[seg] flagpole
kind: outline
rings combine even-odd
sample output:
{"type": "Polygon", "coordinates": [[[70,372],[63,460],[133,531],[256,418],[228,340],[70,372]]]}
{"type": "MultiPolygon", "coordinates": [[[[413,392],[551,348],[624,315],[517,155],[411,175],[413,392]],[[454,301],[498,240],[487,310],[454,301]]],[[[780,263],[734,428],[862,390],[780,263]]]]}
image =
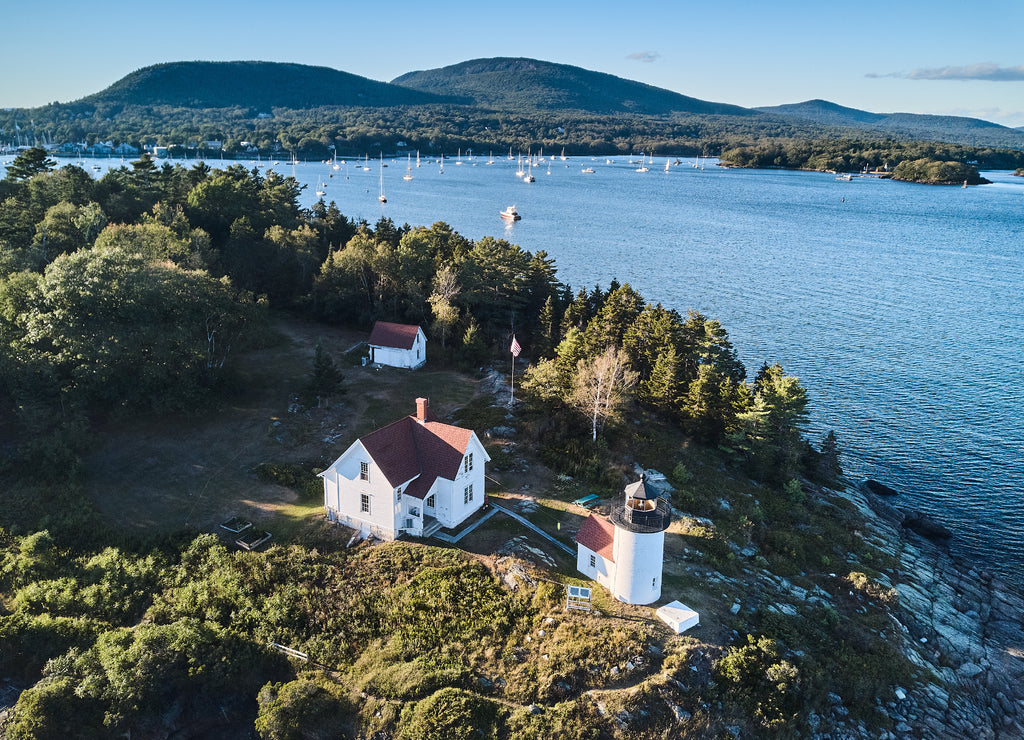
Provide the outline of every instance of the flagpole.
{"type": "Polygon", "coordinates": [[[511,373],[510,396],[510,404],[509,402],[510,409],[514,404],[514,365],[516,357],[514,352],[511,355],[511,373]]]}
{"type": "Polygon", "coordinates": [[[512,355],[512,378],[511,391],[509,394],[509,408],[511,408],[513,403],[515,403],[515,358],[518,357],[523,348],[515,340],[515,336],[513,333],[512,338],[512,346],[508,348],[512,355]]]}

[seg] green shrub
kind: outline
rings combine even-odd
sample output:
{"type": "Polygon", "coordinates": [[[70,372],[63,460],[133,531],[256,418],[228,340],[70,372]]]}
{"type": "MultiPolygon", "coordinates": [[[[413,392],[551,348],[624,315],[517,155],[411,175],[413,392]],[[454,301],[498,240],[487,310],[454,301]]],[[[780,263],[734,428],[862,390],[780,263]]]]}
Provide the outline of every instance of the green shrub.
{"type": "Polygon", "coordinates": [[[275,483],[295,490],[304,498],[316,498],[323,494],[323,485],[310,468],[299,464],[260,463],[256,468],[256,473],[259,480],[265,483],[275,483]]]}
{"type": "Polygon", "coordinates": [[[297,680],[286,683],[268,683],[258,693],[258,713],[255,722],[255,729],[264,740],[312,740],[320,738],[339,738],[348,737],[348,721],[353,712],[353,707],[337,686],[321,676],[300,676],[297,680]]]}
{"type": "Polygon", "coordinates": [[[402,740],[477,740],[497,737],[498,707],[492,702],[468,692],[454,688],[443,688],[427,698],[405,708],[402,713],[397,736],[402,740]]]}
{"type": "Polygon", "coordinates": [[[3,726],[4,737],[10,740],[62,740],[73,737],[85,740],[107,736],[103,728],[103,718],[102,705],[95,698],[79,695],[77,682],[67,677],[62,677],[55,680],[44,680],[21,693],[16,704],[3,726]]]}
{"type": "Polygon", "coordinates": [[[777,643],[773,639],[763,636],[758,638],[748,635],[746,644],[731,647],[714,667],[716,679],[724,689],[723,698],[742,707],[766,727],[779,728],[794,720],[800,707],[797,689],[798,670],[794,665],[781,658],[777,643]]]}

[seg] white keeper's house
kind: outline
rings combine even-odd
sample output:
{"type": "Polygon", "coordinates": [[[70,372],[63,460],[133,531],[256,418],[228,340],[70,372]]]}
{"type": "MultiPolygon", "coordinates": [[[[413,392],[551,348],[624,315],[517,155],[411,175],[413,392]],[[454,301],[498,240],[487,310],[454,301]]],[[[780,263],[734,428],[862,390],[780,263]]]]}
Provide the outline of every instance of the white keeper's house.
{"type": "Polygon", "coordinates": [[[328,519],[384,540],[394,540],[402,534],[427,537],[443,527],[456,527],[485,504],[485,465],[490,459],[477,435],[471,430],[439,422],[431,411],[427,398],[416,398],[416,414],[406,416],[357,440],[329,467],[319,475],[324,481],[324,500],[328,519]]]}
{"type": "Polygon", "coordinates": [[[421,367],[426,361],[426,338],[421,328],[417,325],[411,325],[377,321],[373,327],[368,342],[371,362],[392,367],[414,369],[421,367]]]}

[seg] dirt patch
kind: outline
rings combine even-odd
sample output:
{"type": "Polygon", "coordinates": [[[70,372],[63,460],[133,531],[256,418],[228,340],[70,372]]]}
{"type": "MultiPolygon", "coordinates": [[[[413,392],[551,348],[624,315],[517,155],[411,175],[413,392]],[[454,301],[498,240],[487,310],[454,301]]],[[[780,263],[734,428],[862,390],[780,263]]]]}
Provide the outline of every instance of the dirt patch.
{"type": "Polygon", "coordinates": [[[297,501],[296,491],[256,479],[255,468],[262,461],[310,464],[320,458],[325,444],[311,432],[336,428],[346,422],[346,405],[341,403],[325,409],[295,409],[294,403],[311,371],[317,341],[336,358],[364,337],[361,333],[283,318],[272,323],[280,338],[272,346],[247,353],[230,396],[216,410],[187,417],[153,416],[108,425],[97,434],[104,444],[85,459],[86,492],[104,518],[121,527],[138,530],[193,528],[209,530],[233,514],[259,521],[276,515],[297,501]]]}
{"type": "Polygon", "coordinates": [[[255,471],[259,463],[298,464],[307,468],[311,479],[360,436],[414,411],[417,396],[429,397],[433,411],[443,420],[482,391],[474,379],[428,365],[417,371],[367,367],[347,362],[346,352],[368,339],[366,333],[289,318],[276,318],[272,326],[280,338],[270,346],[245,354],[234,386],[216,409],[186,417],[154,416],[107,424],[97,435],[103,444],[84,459],[86,475],[85,491],[106,521],[132,531],[194,529],[214,532],[221,521],[237,515],[253,520],[255,526],[268,526],[269,520],[287,518],[291,527],[300,519],[313,520],[320,516],[319,500],[301,500],[296,490],[258,480],[255,471]],[[300,404],[301,389],[311,376],[315,347],[319,342],[344,373],[343,393],[329,399],[321,409],[300,404]]]}

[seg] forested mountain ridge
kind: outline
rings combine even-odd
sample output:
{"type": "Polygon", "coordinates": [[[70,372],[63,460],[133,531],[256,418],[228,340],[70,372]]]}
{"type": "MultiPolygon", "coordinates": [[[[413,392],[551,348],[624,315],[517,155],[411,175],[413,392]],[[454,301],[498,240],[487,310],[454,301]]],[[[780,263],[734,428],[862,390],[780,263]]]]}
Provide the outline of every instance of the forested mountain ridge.
{"type": "MultiPolygon", "coordinates": [[[[700,100],[653,86],[572,66],[522,58],[475,59],[440,69],[406,73],[388,84],[324,67],[254,61],[165,63],[137,70],[102,91],[70,103],[55,102],[35,109],[0,109],[0,146],[68,145],[73,153],[104,141],[142,146],[167,145],[172,156],[219,149],[227,158],[287,152],[305,160],[403,150],[399,143],[434,154],[462,149],[557,148],[578,156],[646,151],[666,155],[717,155],[732,149],[810,143],[821,157],[856,140],[861,148],[887,149],[913,142],[939,142],[964,148],[963,161],[985,168],[1018,167],[1024,133],[973,119],[902,114],[883,115],[858,111],[822,101],[758,110],[700,100]],[[1004,148],[994,157],[984,148],[1004,148]]],[[[773,160],[768,166],[788,166],[773,160]]]]}
{"type": "Polygon", "coordinates": [[[1010,128],[984,120],[966,117],[904,113],[875,113],[843,106],[824,100],[816,99],[793,104],[756,108],[761,112],[774,116],[802,121],[810,124],[851,128],[878,132],[898,136],[911,136],[915,138],[978,146],[1002,146],[1019,148],[1024,146],[1024,130],[1010,128]]]}
{"type": "Polygon", "coordinates": [[[303,109],[324,106],[379,106],[412,105],[447,102],[438,96],[324,67],[299,64],[255,61],[212,62],[194,61],[157,64],[134,71],[104,90],[82,99],[81,103],[137,105],[163,105],[188,108],[221,108],[241,106],[267,111],[276,107],[303,109]]]}
{"type": "Polygon", "coordinates": [[[525,58],[497,58],[472,60],[438,69],[410,72],[392,80],[392,84],[439,95],[458,97],[479,106],[493,109],[578,110],[602,114],[624,113],[654,115],[666,115],[676,113],[704,115],[757,116],[757,112],[737,106],[700,100],[661,88],[603,73],[572,66],[525,58]]]}

